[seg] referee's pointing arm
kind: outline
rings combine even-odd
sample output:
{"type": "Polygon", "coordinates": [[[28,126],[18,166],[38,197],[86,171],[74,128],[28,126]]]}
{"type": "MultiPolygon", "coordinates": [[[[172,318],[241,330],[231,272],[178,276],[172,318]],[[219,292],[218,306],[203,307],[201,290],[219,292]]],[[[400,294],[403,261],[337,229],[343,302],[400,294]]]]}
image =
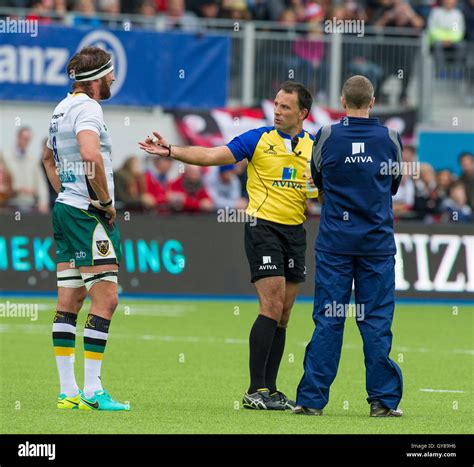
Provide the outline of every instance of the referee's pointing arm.
{"type": "Polygon", "coordinates": [[[226,146],[221,146],[210,148],[195,146],[180,147],[175,145],[171,146],[159,133],[153,132],[155,138],[147,137],[146,140],[138,143],[140,148],[148,153],[164,157],[169,157],[174,158],[182,162],[194,165],[203,166],[210,166],[234,164],[236,161],[230,149],[226,146]]]}

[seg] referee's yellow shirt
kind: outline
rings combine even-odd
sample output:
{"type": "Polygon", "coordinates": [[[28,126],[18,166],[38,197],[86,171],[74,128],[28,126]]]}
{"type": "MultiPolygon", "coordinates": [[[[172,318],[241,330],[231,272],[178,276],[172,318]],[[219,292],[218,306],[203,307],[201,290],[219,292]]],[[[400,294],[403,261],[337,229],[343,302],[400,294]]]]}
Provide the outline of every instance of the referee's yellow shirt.
{"type": "Polygon", "coordinates": [[[227,144],[237,161],[248,159],[247,176],[248,174],[247,189],[249,197],[249,204],[246,212],[252,216],[281,224],[294,225],[302,224],[305,220],[306,192],[306,180],[304,176],[307,163],[311,158],[314,137],[304,130],[292,140],[291,136],[287,135],[272,127],[262,127],[247,132],[235,138],[227,144]]]}

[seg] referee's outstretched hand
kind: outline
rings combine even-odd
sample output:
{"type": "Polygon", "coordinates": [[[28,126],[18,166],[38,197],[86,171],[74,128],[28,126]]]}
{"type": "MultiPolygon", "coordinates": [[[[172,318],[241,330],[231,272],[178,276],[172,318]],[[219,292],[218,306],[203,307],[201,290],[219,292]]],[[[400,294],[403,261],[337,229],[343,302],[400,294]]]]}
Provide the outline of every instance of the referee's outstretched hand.
{"type": "Polygon", "coordinates": [[[168,143],[159,133],[154,131],[153,134],[155,138],[151,138],[149,135],[144,141],[138,143],[139,147],[143,150],[150,154],[159,156],[164,157],[169,157],[171,153],[170,149],[170,145],[168,143]]]}

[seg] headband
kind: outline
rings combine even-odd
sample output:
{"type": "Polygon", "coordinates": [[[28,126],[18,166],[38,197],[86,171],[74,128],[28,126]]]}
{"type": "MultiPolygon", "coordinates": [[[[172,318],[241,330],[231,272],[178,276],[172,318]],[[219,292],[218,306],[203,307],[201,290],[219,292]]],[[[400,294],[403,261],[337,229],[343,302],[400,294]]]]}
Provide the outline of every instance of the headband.
{"type": "Polygon", "coordinates": [[[90,81],[101,78],[109,73],[113,70],[112,60],[109,60],[106,64],[97,69],[85,72],[79,73],[75,75],[75,82],[81,82],[90,81]]]}

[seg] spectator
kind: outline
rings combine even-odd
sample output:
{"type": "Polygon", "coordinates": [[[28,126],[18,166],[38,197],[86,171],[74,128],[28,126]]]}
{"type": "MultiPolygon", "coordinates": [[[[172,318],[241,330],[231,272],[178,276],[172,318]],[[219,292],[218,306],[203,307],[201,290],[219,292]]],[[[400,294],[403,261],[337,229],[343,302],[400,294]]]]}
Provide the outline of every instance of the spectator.
{"type": "MultiPolygon", "coordinates": [[[[367,43],[362,43],[356,41],[352,43],[343,44],[343,52],[344,56],[343,63],[347,65],[347,69],[344,75],[348,77],[352,75],[364,75],[373,83],[375,91],[376,98],[378,97],[380,88],[380,83],[383,73],[382,68],[374,62],[370,61],[371,45],[367,43]]],[[[343,3],[336,5],[332,10],[331,17],[341,21],[356,21],[363,22],[367,21],[367,16],[364,10],[353,0],[348,0],[343,3]]]]}
{"type": "Polygon", "coordinates": [[[325,49],[325,45],[322,30],[322,22],[324,18],[324,10],[316,3],[312,2],[305,8],[305,20],[308,24],[308,32],[306,36],[296,39],[293,46],[293,57],[290,61],[289,68],[296,69],[295,77],[302,82],[306,83],[311,92],[315,95],[319,93],[318,100],[324,100],[323,94],[327,92],[327,77],[328,73],[326,60],[324,59],[325,49]]]}
{"type": "Polygon", "coordinates": [[[433,0],[410,0],[410,3],[416,13],[420,15],[426,23],[427,19],[432,8],[435,3],[433,0]]]}
{"type": "MultiPolygon", "coordinates": [[[[291,11],[295,17],[296,22],[305,22],[306,1],[304,0],[290,0],[286,2],[288,7],[282,14],[282,15],[286,12],[291,11]]],[[[281,22],[281,18],[280,16],[280,20],[281,22]]]]}
{"type": "Polygon", "coordinates": [[[454,181],[454,177],[452,173],[449,169],[443,169],[437,172],[437,190],[438,196],[442,202],[447,199],[450,187],[454,181]]]}
{"type": "Polygon", "coordinates": [[[54,0],[34,0],[30,5],[31,12],[26,16],[26,20],[33,21],[37,21],[41,24],[50,24],[52,21],[52,17],[48,16],[54,13],[53,6],[54,8],[54,0]]]}
{"type": "MultiPolygon", "coordinates": [[[[170,0],[154,0],[155,6],[156,11],[159,13],[163,13],[167,11],[168,5],[168,1],[170,0]]],[[[186,0],[186,6],[187,4],[189,0],[186,0]]]]}
{"type": "Polygon", "coordinates": [[[54,9],[56,16],[57,14],[58,19],[64,19],[64,18],[67,14],[67,0],[55,0],[55,4],[54,9]]]}
{"type": "Polygon", "coordinates": [[[156,8],[154,2],[151,0],[142,0],[137,6],[134,13],[143,17],[139,20],[134,21],[134,27],[145,29],[154,30],[156,22],[156,8]]]}
{"type": "Polygon", "coordinates": [[[393,7],[395,0],[369,0],[371,13],[370,16],[370,24],[375,25],[377,21],[381,19],[387,11],[389,11],[393,7]]]}
{"type": "MultiPolygon", "coordinates": [[[[405,174],[402,178],[397,194],[392,198],[394,215],[399,218],[413,218],[413,210],[415,202],[415,185],[412,176],[405,174]]],[[[417,159],[415,148],[412,146],[408,145],[404,148],[403,155],[404,162],[407,167],[413,166],[417,159]]]]}
{"type": "Polygon", "coordinates": [[[200,17],[205,19],[214,18],[218,18],[220,15],[220,4],[218,0],[201,0],[196,6],[196,14],[200,17]]]}
{"type": "Polygon", "coordinates": [[[285,25],[289,27],[296,25],[298,22],[298,18],[297,14],[294,9],[288,8],[283,11],[281,15],[278,19],[279,24],[285,25]]]}
{"type": "Polygon", "coordinates": [[[333,10],[333,16],[336,16],[336,19],[348,20],[367,21],[367,15],[363,7],[357,4],[356,0],[346,0],[341,3],[335,3],[333,10]],[[334,11],[338,12],[334,15],[334,11]]]}
{"type": "Polygon", "coordinates": [[[462,170],[460,181],[464,184],[466,192],[467,198],[467,204],[474,210],[474,155],[469,152],[464,152],[459,155],[459,160],[462,170]]]}
{"type": "Polygon", "coordinates": [[[121,206],[122,209],[137,210],[147,210],[153,208],[156,202],[153,196],[146,192],[145,181],[144,175],[141,169],[138,157],[134,156],[129,156],[124,162],[122,166],[118,171],[114,173],[114,186],[117,206],[121,206]]]}
{"type": "Polygon", "coordinates": [[[415,188],[413,180],[410,176],[404,175],[401,181],[398,192],[393,198],[393,206],[394,216],[400,218],[411,218],[413,217],[412,213],[415,201],[415,188]]]}
{"type": "Polygon", "coordinates": [[[200,27],[197,17],[194,13],[185,10],[185,4],[184,0],[168,0],[167,5],[167,11],[160,19],[166,29],[177,29],[189,32],[197,32],[200,27]]]}
{"type": "Polygon", "coordinates": [[[444,73],[446,70],[446,52],[452,52],[454,55],[453,59],[458,71],[463,63],[465,46],[463,40],[465,29],[464,17],[462,13],[456,6],[458,0],[442,0],[442,6],[433,8],[428,18],[428,31],[430,40],[434,51],[435,59],[439,72],[444,73]]]}
{"type": "Polygon", "coordinates": [[[72,22],[73,26],[88,26],[94,28],[99,28],[101,24],[100,20],[96,13],[95,5],[93,0],[77,0],[74,4],[74,10],[76,13],[72,17],[72,22]]]}
{"type": "Polygon", "coordinates": [[[169,187],[169,174],[173,164],[173,162],[170,158],[160,157],[154,157],[152,168],[145,173],[146,192],[154,198],[156,207],[159,212],[166,212],[168,209],[168,199],[167,199],[169,187]]]}
{"type": "Polygon", "coordinates": [[[408,2],[401,0],[395,0],[392,5],[392,7],[385,11],[381,18],[375,23],[376,26],[383,27],[395,27],[412,28],[416,30],[421,30],[424,25],[424,21],[422,17],[415,12],[408,2]]]}
{"type": "Polygon", "coordinates": [[[54,12],[56,16],[55,20],[60,23],[62,23],[67,17],[68,12],[67,11],[67,0],[54,0],[54,12]]]}
{"type": "Polygon", "coordinates": [[[240,180],[236,174],[234,165],[227,165],[214,168],[208,174],[205,179],[205,185],[215,208],[223,208],[227,207],[231,208],[242,209],[247,206],[247,200],[242,197],[241,186],[240,180]]]}
{"type": "Polygon", "coordinates": [[[36,209],[43,214],[49,212],[49,205],[48,188],[41,169],[40,158],[36,157],[33,153],[29,152],[29,146],[31,142],[32,134],[30,127],[22,127],[18,130],[15,147],[12,152],[5,152],[4,161],[8,171],[13,178],[13,182],[14,196],[10,204],[22,210],[31,210],[36,209]]]}
{"type": "Polygon", "coordinates": [[[467,204],[466,190],[464,184],[460,181],[453,183],[449,191],[449,197],[443,204],[443,208],[445,212],[445,220],[449,222],[469,222],[473,220],[472,209],[467,204]]]}
{"type": "Polygon", "coordinates": [[[414,209],[419,219],[429,223],[438,220],[442,210],[441,206],[442,202],[438,195],[437,188],[437,184],[435,172],[431,164],[423,163],[420,168],[420,178],[415,181],[415,198],[414,209]]]}
{"type": "Polygon", "coordinates": [[[474,41],[474,0],[467,0],[463,6],[463,13],[465,20],[465,29],[466,31],[465,36],[465,40],[472,44],[474,41]]]}
{"type": "Polygon", "coordinates": [[[121,7],[120,0],[98,0],[99,11],[103,14],[107,15],[107,19],[102,20],[103,24],[110,28],[117,28],[122,27],[122,21],[119,16],[121,13],[121,7]]]}
{"type": "Polygon", "coordinates": [[[247,21],[253,18],[252,17],[251,14],[247,7],[247,4],[245,0],[223,0],[222,9],[222,17],[230,19],[237,21],[247,21]]]}
{"type": "MultiPolygon", "coordinates": [[[[392,5],[375,24],[377,27],[406,28],[411,28],[414,34],[421,31],[424,25],[424,19],[413,10],[409,3],[403,0],[394,0],[392,5]]],[[[384,49],[386,54],[392,57],[390,65],[391,69],[386,69],[386,75],[393,75],[393,63],[397,63],[397,69],[402,70],[403,74],[401,78],[401,92],[399,98],[402,102],[406,102],[407,96],[407,91],[415,60],[415,51],[413,48],[394,44],[389,46],[384,49]]],[[[399,34],[395,31],[390,33],[390,36],[399,37],[406,37],[406,34],[399,34]]],[[[363,75],[363,69],[358,72],[363,75]]]]}
{"type": "Polygon", "coordinates": [[[13,195],[13,191],[12,178],[5,163],[4,163],[2,154],[0,152],[0,209],[6,206],[13,195]]]}
{"type": "Polygon", "coordinates": [[[248,5],[251,17],[255,20],[262,21],[277,21],[281,16],[285,8],[285,4],[284,0],[248,0],[248,5]]]}
{"type": "Polygon", "coordinates": [[[184,174],[172,183],[170,184],[169,191],[167,198],[170,206],[174,211],[191,213],[196,212],[208,212],[213,210],[213,205],[208,193],[203,184],[201,168],[197,166],[187,165],[184,174]]]}

